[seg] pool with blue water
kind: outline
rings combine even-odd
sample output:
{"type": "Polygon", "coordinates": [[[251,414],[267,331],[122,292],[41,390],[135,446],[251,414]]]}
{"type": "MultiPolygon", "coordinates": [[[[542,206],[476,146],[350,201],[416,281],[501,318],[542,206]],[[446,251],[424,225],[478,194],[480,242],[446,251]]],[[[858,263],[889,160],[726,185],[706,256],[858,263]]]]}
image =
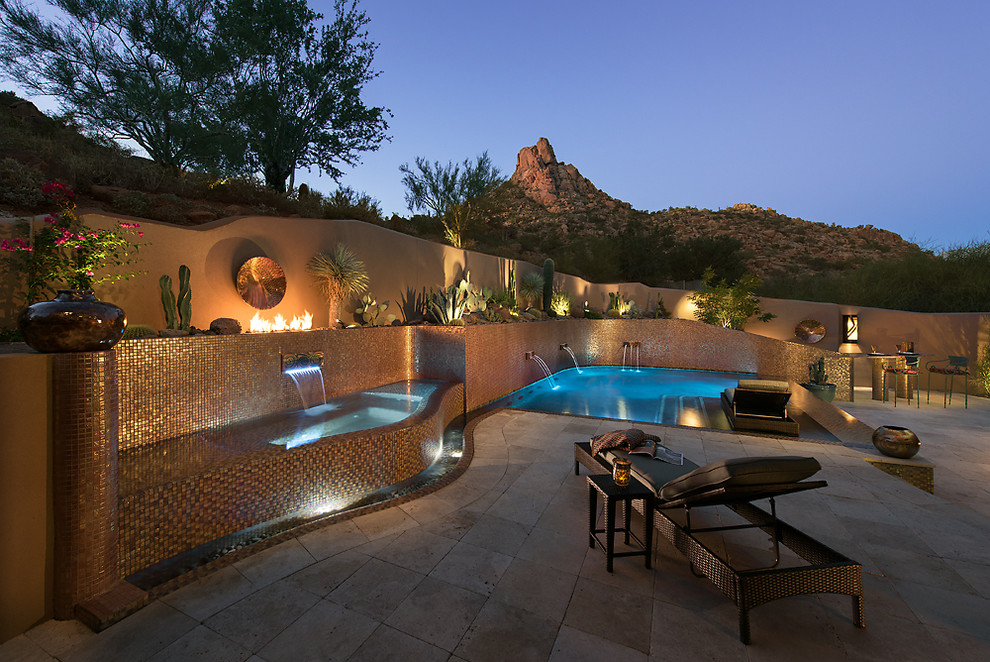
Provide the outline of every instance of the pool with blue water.
{"type": "Polygon", "coordinates": [[[656,368],[627,368],[608,366],[589,366],[563,370],[508,395],[492,403],[491,407],[505,407],[554,413],[618,419],[623,420],[719,429],[730,429],[721,408],[720,395],[724,389],[735,387],[738,379],[755,378],[754,374],[656,368]]]}

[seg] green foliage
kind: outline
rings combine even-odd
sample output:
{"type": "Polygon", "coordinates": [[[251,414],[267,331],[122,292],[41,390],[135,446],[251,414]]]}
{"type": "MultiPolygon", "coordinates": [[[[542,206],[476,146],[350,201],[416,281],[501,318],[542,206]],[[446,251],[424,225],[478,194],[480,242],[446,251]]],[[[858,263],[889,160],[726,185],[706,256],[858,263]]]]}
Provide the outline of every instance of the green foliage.
{"type": "Polygon", "coordinates": [[[983,388],[984,392],[990,393],[990,343],[986,343],[982,348],[976,363],[975,378],[976,382],[983,388]]]}
{"type": "Polygon", "coordinates": [[[826,385],[828,382],[828,377],[825,366],[825,361],[824,357],[820,357],[817,361],[813,362],[809,365],[809,377],[810,383],[818,385],[826,385]]]}
{"type": "Polygon", "coordinates": [[[113,204],[116,210],[128,215],[146,218],[150,218],[155,205],[154,199],[150,196],[143,192],[137,191],[128,191],[114,196],[113,200],[113,204]]]}
{"type": "Polygon", "coordinates": [[[899,257],[871,261],[852,271],[822,275],[812,278],[782,278],[766,284],[760,291],[764,296],[836,303],[920,312],[984,312],[990,299],[990,242],[973,242],[937,253],[916,250],[899,257]]]}
{"type": "MultiPolygon", "coordinates": [[[[380,202],[363,192],[359,193],[350,187],[338,187],[338,189],[326,197],[322,199],[321,216],[328,219],[352,219],[379,224],[384,222],[380,206],[380,202]]],[[[308,197],[315,197],[318,195],[310,192],[308,197]]],[[[300,201],[307,197],[300,193],[300,201]]]]}
{"type": "Polygon", "coordinates": [[[179,265],[179,295],[177,300],[172,289],[172,281],[169,275],[162,275],[159,280],[162,302],[167,329],[189,330],[191,323],[191,302],[190,269],[185,265],[179,265]]]}
{"type": "Polygon", "coordinates": [[[483,314],[485,320],[491,323],[501,323],[506,321],[498,310],[494,308],[487,308],[483,314]]]}
{"type": "Polygon", "coordinates": [[[356,308],[354,312],[356,320],[363,326],[370,326],[374,327],[390,325],[397,317],[393,314],[386,314],[385,312],[390,304],[388,300],[379,305],[374,298],[367,294],[362,297],[361,304],[356,308]]]}
{"type": "Polygon", "coordinates": [[[317,285],[328,302],[338,302],[347,297],[359,294],[366,289],[368,282],[368,277],[365,265],[345,244],[338,243],[331,252],[320,252],[307,263],[307,272],[317,281],[317,285]]]}
{"type": "Polygon", "coordinates": [[[696,306],[695,317],[701,321],[718,326],[741,330],[752,316],[757,315],[760,322],[767,322],[776,316],[771,313],[761,314],[759,298],[753,293],[759,288],[760,280],[754,275],[745,275],[732,285],[723,280],[716,281],[714,271],[709,268],[704,271],[704,282],[701,288],[689,296],[689,300],[696,306]]]}
{"type": "Polygon", "coordinates": [[[552,259],[548,258],[544,261],[542,278],[543,282],[542,295],[542,309],[549,314],[554,315],[552,305],[553,293],[554,263],[552,259]]]}
{"type": "Polygon", "coordinates": [[[190,165],[210,150],[217,140],[209,135],[207,104],[220,89],[220,69],[226,60],[214,50],[209,32],[211,0],[169,0],[157,3],[146,0],[120,0],[111,3],[92,0],[69,2],[47,0],[61,9],[58,20],[51,19],[52,13],[36,13],[20,3],[5,3],[5,11],[0,13],[0,60],[9,75],[32,93],[50,95],[60,100],[63,109],[86,128],[107,139],[122,136],[136,141],[156,162],[178,169],[190,165]]]}
{"type": "Polygon", "coordinates": [[[563,291],[555,290],[552,295],[550,309],[558,316],[566,316],[570,314],[570,310],[572,303],[572,298],[570,294],[563,291]]]}
{"type": "Polygon", "coordinates": [[[616,311],[617,315],[608,315],[616,317],[627,314],[630,312],[635,302],[625,299],[621,292],[609,293],[609,306],[606,312],[616,311]]]}
{"type": "Polygon", "coordinates": [[[657,301],[655,313],[655,318],[660,319],[669,319],[673,316],[666,308],[662,297],[658,292],[657,297],[657,301]]]}
{"type": "Polygon", "coordinates": [[[454,325],[457,320],[462,322],[467,296],[467,292],[455,284],[436,291],[431,290],[428,306],[428,311],[436,322],[446,325],[454,325]]]}
{"type": "Polygon", "coordinates": [[[261,2],[257,0],[230,0],[217,4],[215,22],[217,37],[224,53],[231,55],[232,67],[225,73],[231,92],[220,104],[233,138],[223,155],[230,167],[245,172],[262,172],[268,187],[285,192],[287,179],[294,176],[296,169],[314,165],[337,180],[343,173],[338,164],[354,166],[361,151],[374,151],[386,138],[388,109],[366,106],[361,97],[362,87],[380,74],[371,67],[377,44],[367,38],[368,18],[355,1],[335,0],[330,20],[318,28],[324,16],[311,10],[304,0],[261,2]]]}
{"type": "Polygon", "coordinates": [[[53,294],[60,286],[75,289],[92,289],[94,285],[130,278],[134,273],[112,273],[114,268],[135,263],[137,259],[131,254],[139,249],[140,244],[132,244],[125,236],[133,233],[138,224],[119,223],[119,229],[111,230],[90,228],[75,215],[72,190],[58,182],[49,182],[42,187],[42,193],[59,208],[56,213],[47,217],[43,226],[32,233],[32,223],[24,220],[17,222],[15,238],[0,242],[0,251],[11,253],[11,261],[15,272],[24,277],[26,284],[24,299],[28,305],[48,294],[53,294]]]}
{"type": "Polygon", "coordinates": [[[541,273],[531,272],[523,275],[520,282],[519,289],[519,295],[525,304],[529,305],[533,305],[542,295],[544,284],[541,273]]]}
{"type": "Polygon", "coordinates": [[[705,277],[705,272],[710,268],[717,278],[731,282],[740,280],[745,274],[745,262],[743,258],[742,243],[737,239],[725,235],[713,237],[702,237],[692,238],[672,246],[663,257],[667,264],[669,277],[674,280],[694,280],[705,277]]]}
{"type": "Polygon", "coordinates": [[[13,342],[23,342],[23,338],[19,330],[15,327],[0,327],[0,342],[4,343],[13,342]]]}
{"type": "Polygon", "coordinates": [[[150,326],[141,324],[128,324],[125,329],[122,337],[124,340],[150,338],[158,336],[158,332],[150,326]]]}
{"type": "Polygon", "coordinates": [[[5,158],[0,161],[0,202],[20,207],[35,208],[46,202],[48,198],[40,191],[46,180],[43,174],[36,170],[27,166],[12,158],[5,158]]]}
{"type": "Polygon", "coordinates": [[[588,319],[594,319],[599,320],[604,318],[602,313],[586,308],[584,311],[584,317],[588,319]]]}
{"type": "Polygon", "coordinates": [[[161,298],[167,329],[174,329],[178,328],[178,321],[175,296],[172,287],[172,281],[170,275],[164,274],[160,277],[159,282],[161,293],[161,298]]]}
{"type": "Polygon", "coordinates": [[[516,295],[516,291],[517,287],[516,282],[516,267],[515,260],[511,260],[509,265],[508,272],[508,280],[507,293],[509,297],[506,303],[508,303],[504,306],[510,310],[515,310],[517,306],[516,295]]]}
{"type": "Polygon", "coordinates": [[[465,247],[467,228],[471,221],[473,212],[477,213],[479,206],[485,206],[486,199],[503,180],[498,169],[492,163],[489,155],[485,152],[472,163],[469,158],[459,165],[450,162],[445,166],[438,161],[431,163],[423,157],[415,157],[415,170],[406,163],[401,165],[399,171],[403,173],[402,182],[407,189],[405,198],[410,211],[424,210],[440,219],[443,226],[445,239],[455,247],[465,247]]]}

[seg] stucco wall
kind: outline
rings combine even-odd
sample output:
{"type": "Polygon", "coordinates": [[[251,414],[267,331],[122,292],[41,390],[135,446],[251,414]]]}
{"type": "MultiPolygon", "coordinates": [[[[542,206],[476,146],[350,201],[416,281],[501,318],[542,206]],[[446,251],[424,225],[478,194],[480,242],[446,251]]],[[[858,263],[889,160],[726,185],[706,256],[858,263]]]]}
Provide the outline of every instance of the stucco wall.
{"type": "Polygon", "coordinates": [[[50,355],[0,355],[0,499],[0,643],[51,616],[52,539],[51,476],[52,451],[49,430],[50,391],[49,387],[50,355]]]}

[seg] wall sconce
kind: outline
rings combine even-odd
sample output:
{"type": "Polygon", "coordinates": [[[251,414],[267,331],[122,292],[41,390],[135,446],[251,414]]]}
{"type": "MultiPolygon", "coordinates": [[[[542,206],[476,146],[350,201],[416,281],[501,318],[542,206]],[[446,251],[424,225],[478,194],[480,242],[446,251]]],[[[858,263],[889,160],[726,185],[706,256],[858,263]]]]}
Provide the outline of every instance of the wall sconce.
{"type": "Polygon", "coordinates": [[[843,315],[842,338],[842,343],[854,343],[858,342],[858,315],[843,315]]]}

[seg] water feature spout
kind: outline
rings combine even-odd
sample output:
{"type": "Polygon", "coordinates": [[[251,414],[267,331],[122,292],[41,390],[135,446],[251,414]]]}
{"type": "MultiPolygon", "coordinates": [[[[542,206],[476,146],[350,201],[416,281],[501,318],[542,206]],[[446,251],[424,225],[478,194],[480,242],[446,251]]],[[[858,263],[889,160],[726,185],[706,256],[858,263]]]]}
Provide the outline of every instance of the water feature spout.
{"type": "Polygon", "coordinates": [[[526,360],[534,360],[539,365],[550,385],[552,389],[556,389],[557,385],[553,377],[552,372],[543,359],[533,352],[526,352],[524,356],[526,360]]]}
{"type": "Polygon", "coordinates": [[[573,351],[566,342],[559,346],[560,350],[566,351],[571,357],[575,367],[578,374],[582,374],[582,372],[575,355],[573,351]]]}
{"type": "Polygon", "coordinates": [[[635,358],[635,370],[639,372],[640,364],[640,347],[641,343],[638,341],[625,341],[623,344],[623,354],[622,367],[626,368],[626,363],[627,351],[631,364],[635,358]]]}
{"type": "Polygon", "coordinates": [[[326,396],[322,370],[324,352],[310,352],[308,353],[282,354],[281,359],[282,374],[288,375],[293,381],[301,398],[304,409],[308,409],[314,405],[326,405],[326,396]]]}

